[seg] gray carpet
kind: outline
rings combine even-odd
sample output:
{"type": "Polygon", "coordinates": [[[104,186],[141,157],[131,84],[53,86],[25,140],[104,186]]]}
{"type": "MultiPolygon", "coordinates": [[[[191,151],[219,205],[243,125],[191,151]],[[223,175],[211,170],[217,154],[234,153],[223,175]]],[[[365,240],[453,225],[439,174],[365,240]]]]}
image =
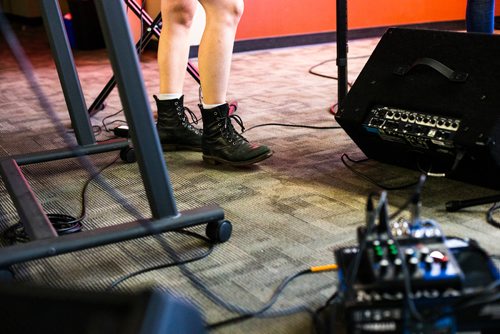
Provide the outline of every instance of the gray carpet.
{"type": "MultiPolygon", "coordinates": [[[[354,158],[364,158],[363,154],[342,130],[326,130],[270,126],[255,128],[244,134],[248,139],[269,145],[274,151],[273,157],[251,168],[238,169],[204,164],[200,153],[186,152],[165,153],[179,211],[217,204],[221,206],[234,228],[230,241],[216,246],[211,256],[185,266],[209,289],[228,302],[244,308],[257,309],[267,301],[282,279],[310,266],[332,263],[334,248],[356,244],[356,227],[364,224],[364,208],[367,195],[377,188],[345,168],[339,158],[345,152],[354,158]]],[[[336,81],[308,74],[309,67],[335,57],[335,44],[320,45],[235,54],[228,97],[239,101],[238,113],[243,119],[247,128],[264,123],[276,122],[323,126],[337,126],[328,108],[336,101],[336,81]]],[[[14,270],[18,281],[63,288],[103,291],[115,280],[131,272],[173,261],[156,237],[139,239],[15,265],[14,270]]],[[[27,153],[65,147],[64,139],[40,105],[2,40],[0,47],[0,148],[1,156],[27,153]]],[[[442,178],[432,178],[427,181],[423,194],[423,216],[436,219],[447,235],[475,238],[491,254],[500,254],[500,231],[485,222],[486,205],[451,214],[444,210],[445,201],[497,194],[492,190],[442,178]]],[[[81,209],[81,190],[89,175],[74,158],[25,166],[22,170],[46,211],[78,216],[81,209]]],[[[210,301],[186,276],[179,268],[168,268],[133,277],[116,287],[117,291],[132,291],[149,286],[157,286],[188,298],[200,308],[209,324],[236,315],[210,301]]],[[[25,27],[17,31],[35,70],[39,82],[66,130],[71,135],[67,110],[47,44],[38,27],[25,27]]],[[[285,290],[273,310],[302,306],[312,309],[321,306],[336,289],[337,275],[332,272],[300,277],[285,290]]],[[[85,230],[132,221],[136,218],[125,210],[122,203],[108,194],[98,182],[92,182],[87,193],[85,230]]],[[[151,216],[137,164],[128,164],[119,160],[102,173],[103,178],[146,218],[151,216]]],[[[103,50],[74,52],[88,106],[93,101],[112,74],[103,50]]],[[[255,319],[217,330],[222,333],[306,333],[312,330],[310,317],[305,311],[294,315],[271,319],[255,319]]],[[[372,161],[354,166],[362,172],[388,185],[404,184],[417,178],[418,172],[372,161]]],[[[182,259],[203,254],[208,246],[203,242],[175,232],[159,236],[175,249],[182,259]]],[[[353,82],[377,43],[377,38],[350,42],[349,78],[353,82]]],[[[141,62],[146,88],[154,111],[152,95],[158,92],[157,68],[154,52],[147,51],[141,62]]],[[[4,229],[18,222],[17,214],[4,186],[0,183],[0,228],[4,229]]],[[[116,89],[107,100],[105,109],[92,118],[92,124],[102,127],[102,122],[124,119],[122,114],[105,119],[121,109],[116,89]]],[[[193,110],[197,110],[198,88],[194,80],[186,75],[186,104],[193,110]]],[[[404,203],[410,190],[389,192],[391,213],[404,203]]],[[[97,169],[116,159],[117,151],[88,157],[97,169]]],[[[335,61],[316,67],[318,73],[336,76],[335,61]]],[[[111,135],[103,131],[96,137],[103,141],[111,135]]],[[[202,226],[192,229],[204,235],[202,226]]]]}

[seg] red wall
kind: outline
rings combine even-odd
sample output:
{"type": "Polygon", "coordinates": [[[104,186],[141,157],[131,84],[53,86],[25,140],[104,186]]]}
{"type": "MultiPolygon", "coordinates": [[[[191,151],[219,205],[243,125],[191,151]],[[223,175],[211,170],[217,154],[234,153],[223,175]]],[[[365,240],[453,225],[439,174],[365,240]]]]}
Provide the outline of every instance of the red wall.
{"type": "MultiPolygon", "coordinates": [[[[246,0],[245,5],[245,11],[237,33],[237,39],[248,39],[330,31],[336,30],[336,0],[246,0]]],[[[349,29],[398,25],[442,21],[464,20],[465,16],[466,0],[348,0],[348,13],[349,29]]],[[[500,15],[500,4],[496,5],[496,15],[500,15]]]]}

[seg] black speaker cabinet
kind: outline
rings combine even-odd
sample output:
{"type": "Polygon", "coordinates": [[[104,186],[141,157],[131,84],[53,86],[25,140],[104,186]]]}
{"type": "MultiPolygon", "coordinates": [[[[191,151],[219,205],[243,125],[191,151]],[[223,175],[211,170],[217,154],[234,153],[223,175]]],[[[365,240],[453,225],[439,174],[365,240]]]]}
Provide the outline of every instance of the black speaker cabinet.
{"type": "Polygon", "coordinates": [[[112,292],[73,291],[59,289],[11,284],[0,284],[0,332],[7,334],[11,333],[22,334],[41,333],[64,334],[70,333],[79,334],[161,334],[165,333],[186,334],[197,334],[206,333],[204,326],[204,321],[199,311],[192,305],[184,300],[161,291],[153,289],[127,294],[112,292]]]}
{"type": "Polygon", "coordinates": [[[383,162],[432,173],[444,175],[451,178],[496,189],[500,187],[500,36],[492,35],[413,29],[391,28],[385,33],[339,108],[336,120],[367,157],[383,162]]]}

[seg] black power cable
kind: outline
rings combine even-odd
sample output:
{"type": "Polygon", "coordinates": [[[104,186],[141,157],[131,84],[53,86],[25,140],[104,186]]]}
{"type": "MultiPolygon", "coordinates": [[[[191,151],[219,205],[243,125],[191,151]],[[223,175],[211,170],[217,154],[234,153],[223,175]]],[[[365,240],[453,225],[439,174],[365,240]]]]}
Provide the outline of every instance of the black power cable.
{"type": "MultiPolygon", "coordinates": [[[[336,60],[337,59],[328,59],[310,67],[308,71],[310,74],[324,78],[331,79],[338,81],[338,77],[333,76],[324,74],[317,72],[313,71],[320,66],[336,60]]],[[[338,107],[338,102],[330,106],[329,111],[330,113],[334,115],[336,114],[336,110],[338,107]]],[[[352,57],[348,59],[356,59],[367,58],[370,56],[358,56],[356,57],[352,57]]],[[[347,83],[348,87],[350,88],[352,87],[352,83],[348,82],[347,83]]]]}
{"type": "MultiPolygon", "coordinates": [[[[84,228],[82,222],[87,216],[86,208],[87,206],[87,190],[92,181],[104,171],[116,162],[120,157],[119,155],[110,162],[90,176],[85,183],[81,191],[81,209],[80,216],[76,218],[70,215],[54,213],[47,214],[47,217],[58,234],[58,235],[62,235],[79,232],[84,228]]],[[[30,240],[21,223],[17,223],[2,232],[2,236],[11,243],[20,242],[27,242],[30,240]]]]}
{"type": "Polygon", "coordinates": [[[341,127],[339,126],[314,126],[299,124],[276,123],[275,123],[262,123],[264,124],[260,124],[247,128],[246,128],[244,132],[246,132],[255,128],[267,126],[278,126],[287,127],[298,128],[317,129],[321,130],[332,129],[341,129],[341,127]]]}
{"type": "Polygon", "coordinates": [[[208,250],[202,254],[194,257],[183,260],[178,260],[170,263],[164,264],[142,269],[131,273],[124,276],[114,281],[107,289],[109,291],[113,289],[125,281],[133,277],[147,273],[153,271],[167,268],[181,265],[197,261],[205,258],[209,256],[213,251],[215,247],[215,244],[205,237],[197,233],[191,231],[185,230],[179,230],[175,231],[169,231],[169,233],[177,233],[191,236],[195,238],[206,242],[209,246],[208,250]]]}
{"type": "MultiPolygon", "coordinates": [[[[47,214],[47,217],[56,231],[58,235],[64,235],[79,232],[82,230],[83,226],[80,220],[74,217],[69,215],[59,214],[47,214]]],[[[18,242],[29,242],[30,240],[22,224],[20,222],[13,225],[6,229],[2,233],[2,237],[6,240],[11,244],[18,242]]]]}
{"type": "Polygon", "coordinates": [[[267,303],[258,310],[253,312],[246,313],[239,316],[227,319],[222,321],[207,325],[206,328],[210,330],[229,325],[246,320],[256,317],[262,314],[271,308],[275,304],[283,290],[285,289],[287,285],[297,278],[304,275],[309,274],[322,272],[326,271],[337,270],[337,265],[333,264],[323,266],[313,267],[298,272],[286,277],[276,289],[271,297],[267,303]]]}
{"type": "Polygon", "coordinates": [[[489,224],[497,228],[500,228],[500,222],[494,218],[494,214],[499,211],[500,211],[500,202],[496,202],[498,203],[494,203],[491,208],[487,211],[486,219],[489,224]]]}
{"type": "Polygon", "coordinates": [[[341,157],[342,162],[350,171],[366,180],[381,189],[390,191],[395,190],[401,190],[409,188],[415,186],[420,182],[418,180],[413,182],[401,185],[394,186],[390,186],[383,184],[368,176],[360,172],[347,163],[346,159],[347,160],[353,163],[360,163],[365,162],[370,160],[368,159],[363,159],[357,160],[351,159],[345,152],[341,157]]]}

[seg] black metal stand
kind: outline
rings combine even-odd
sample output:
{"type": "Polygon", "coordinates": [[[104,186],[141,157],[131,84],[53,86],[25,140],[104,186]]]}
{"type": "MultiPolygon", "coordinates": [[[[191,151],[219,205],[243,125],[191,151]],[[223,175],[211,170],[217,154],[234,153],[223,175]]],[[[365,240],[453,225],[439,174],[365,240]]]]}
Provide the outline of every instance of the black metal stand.
{"type": "Polygon", "coordinates": [[[348,91],[347,55],[348,51],[348,38],[347,33],[348,29],[347,6],[347,0],[337,0],[336,4],[337,30],[336,32],[337,56],[336,62],[337,66],[338,90],[338,100],[339,108],[348,91]]]}
{"type": "Polygon", "coordinates": [[[113,70],[118,84],[119,92],[125,115],[130,128],[131,138],[153,218],[68,235],[58,236],[19,168],[19,164],[25,164],[74,157],[128,147],[128,141],[115,142],[110,144],[96,144],[68,41],[64,28],[58,0],[41,0],[42,11],[60,80],[78,143],[77,148],[62,150],[55,150],[28,155],[0,159],[0,173],[19,214],[22,223],[31,241],[26,243],[0,248],[0,270],[17,263],[93,247],[202,224],[207,224],[206,235],[214,242],[225,242],[231,237],[231,223],[225,220],[223,210],[216,206],[182,212],[177,209],[165,162],[147,98],[139,66],[137,54],[134,49],[122,0],[96,0],[96,7],[113,70]]]}
{"type": "Polygon", "coordinates": [[[462,200],[450,201],[446,203],[446,211],[450,212],[454,212],[468,207],[481,205],[486,204],[490,204],[498,202],[500,202],[500,194],[496,195],[478,198],[466,200],[462,200]]]}
{"type": "MultiPolygon", "coordinates": [[[[159,38],[161,30],[162,22],[161,13],[157,15],[154,20],[150,17],[148,13],[144,12],[135,0],[125,0],[126,5],[137,15],[146,26],[145,32],[136,44],[136,49],[139,55],[144,50],[153,37],[159,38]]],[[[104,102],[116,85],[116,80],[114,75],[108,82],[98,96],[91,105],[88,110],[89,115],[92,116],[96,113],[104,108],[104,102]]],[[[200,84],[200,79],[198,69],[193,64],[188,61],[187,70],[190,75],[195,79],[198,84],[200,84]]]]}

